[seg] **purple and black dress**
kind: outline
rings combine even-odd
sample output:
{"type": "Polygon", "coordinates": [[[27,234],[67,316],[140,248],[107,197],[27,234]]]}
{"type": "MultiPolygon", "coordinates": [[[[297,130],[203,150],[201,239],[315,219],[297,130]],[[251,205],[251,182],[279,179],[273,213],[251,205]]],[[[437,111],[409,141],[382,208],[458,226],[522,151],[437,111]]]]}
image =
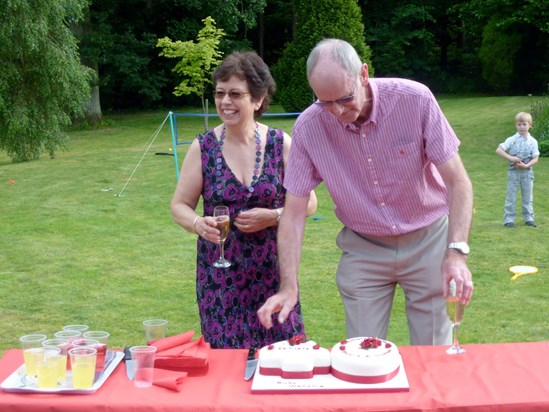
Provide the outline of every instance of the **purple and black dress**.
{"type": "Polygon", "coordinates": [[[219,258],[220,246],[199,237],[197,244],[197,296],[203,337],[214,348],[239,348],[260,347],[299,335],[305,335],[300,303],[295,306],[287,320],[282,325],[277,322],[277,314],[273,315],[273,327],[267,331],[259,322],[257,312],[267,299],[279,290],[280,276],[277,249],[277,226],[270,227],[254,233],[243,233],[234,226],[234,219],[240,211],[258,207],[272,209],[283,207],[286,192],[283,186],[284,173],[283,150],[283,131],[269,127],[264,152],[263,167],[256,181],[249,188],[237,179],[225,161],[218,139],[212,129],[197,137],[200,143],[203,177],[203,197],[204,215],[212,216],[215,205],[229,206],[231,221],[230,231],[225,242],[225,257],[232,265],[228,268],[214,268],[213,263],[219,258]]]}

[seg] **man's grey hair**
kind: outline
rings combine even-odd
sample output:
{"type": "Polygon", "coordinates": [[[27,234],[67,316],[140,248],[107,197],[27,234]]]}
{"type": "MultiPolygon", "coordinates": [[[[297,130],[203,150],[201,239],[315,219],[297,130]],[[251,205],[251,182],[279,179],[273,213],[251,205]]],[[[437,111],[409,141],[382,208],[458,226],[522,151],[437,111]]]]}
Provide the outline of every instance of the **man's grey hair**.
{"type": "Polygon", "coordinates": [[[321,41],[313,48],[307,60],[307,77],[310,79],[311,74],[319,63],[325,59],[329,59],[340,64],[349,76],[353,78],[357,78],[360,76],[363,64],[354,47],[344,40],[329,38],[321,41]]]}

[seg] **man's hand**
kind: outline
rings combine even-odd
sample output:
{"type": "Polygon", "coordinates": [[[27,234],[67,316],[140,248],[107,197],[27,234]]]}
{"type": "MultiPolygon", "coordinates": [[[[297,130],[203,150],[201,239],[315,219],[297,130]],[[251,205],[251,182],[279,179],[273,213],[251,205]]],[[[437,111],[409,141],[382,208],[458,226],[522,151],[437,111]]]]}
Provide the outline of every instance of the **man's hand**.
{"type": "Polygon", "coordinates": [[[467,257],[452,249],[448,249],[445,254],[442,266],[442,275],[444,298],[448,298],[449,294],[449,284],[452,279],[454,279],[456,286],[456,292],[462,304],[467,305],[471,299],[474,289],[474,285],[472,279],[472,275],[467,266],[467,257]]]}
{"type": "Polygon", "coordinates": [[[258,311],[258,317],[262,325],[267,329],[272,328],[273,324],[272,319],[272,315],[279,312],[278,319],[278,323],[284,323],[297,302],[297,291],[285,291],[281,289],[279,292],[267,299],[267,300],[258,311]]]}

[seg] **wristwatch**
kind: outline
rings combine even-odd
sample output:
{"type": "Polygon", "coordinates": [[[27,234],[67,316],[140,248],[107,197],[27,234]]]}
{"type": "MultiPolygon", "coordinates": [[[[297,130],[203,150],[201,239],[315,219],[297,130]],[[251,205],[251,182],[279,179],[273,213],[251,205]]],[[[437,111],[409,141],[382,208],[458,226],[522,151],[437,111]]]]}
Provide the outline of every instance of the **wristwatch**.
{"type": "Polygon", "coordinates": [[[467,243],[465,242],[454,242],[456,243],[451,243],[448,245],[448,249],[454,249],[458,251],[460,253],[464,255],[468,255],[470,251],[470,249],[467,243]]]}

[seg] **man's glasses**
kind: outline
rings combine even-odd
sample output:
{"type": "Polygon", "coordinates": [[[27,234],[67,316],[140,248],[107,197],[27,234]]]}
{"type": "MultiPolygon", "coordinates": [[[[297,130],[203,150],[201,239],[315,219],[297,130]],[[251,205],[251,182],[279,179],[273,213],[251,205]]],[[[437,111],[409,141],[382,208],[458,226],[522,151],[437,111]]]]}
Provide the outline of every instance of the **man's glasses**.
{"type": "Polygon", "coordinates": [[[328,107],[334,105],[332,104],[337,104],[341,105],[345,104],[350,103],[354,100],[354,95],[356,88],[356,83],[352,91],[348,96],[332,101],[328,101],[316,100],[315,104],[321,107],[328,107]]]}
{"type": "Polygon", "coordinates": [[[218,100],[222,100],[227,94],[231,100],[238,100],[242,98],[247,95],[251,95],[250,94],[249,92],[245,92],[234,90],[232,90],[228,92],[226,92],[222,90],[215,90],[213,93],[214,98],[218,100]]]}

